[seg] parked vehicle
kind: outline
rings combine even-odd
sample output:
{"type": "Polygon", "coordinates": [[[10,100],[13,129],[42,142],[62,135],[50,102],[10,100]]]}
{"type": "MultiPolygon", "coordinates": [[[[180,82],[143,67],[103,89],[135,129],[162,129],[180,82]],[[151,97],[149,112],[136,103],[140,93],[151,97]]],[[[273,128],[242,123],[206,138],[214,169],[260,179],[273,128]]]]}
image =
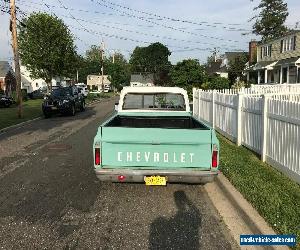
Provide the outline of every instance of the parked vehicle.
{"type": "Polygon", "coordinates": [[[111,91],[111,89],[110,85],[106,84],[104,86],[104,91],[102,92],[107,93],[111,91]]]}
{"type": "Polygon", "coordinates": [[[89,92],[88,87],[83,83],[77,83],[79,84],[75,84],[75,85],[78,89],[81,94],[85,96],[83,97],[87,97],[89,92]]]}
{"type": "Polygon", "coordinates": [[[180,88],[156,87],[124,87],[121,93],[117,112],[100,126],[94,139],[93,149],[94,155],[94,167],[96,175],[101,181],[124,182],[144,182],[148,185],[164,185],[168,182],[201,183],[212,182],[218,173],[219,157],[219,143],[214,130],[194,117],[190,111],[188,96],[186,91],[180,88]]]}
{"type": "Polygon", "coordinates": [[[79,94],[78,90],[76,86],[72,86],[68,87],[61,87],[53,89],[50,95],[47,95],[44,99],[42,106],[43,113],[46,118],[50,117],[53,113],[60,113],[64,114],[75,115],[76,111],[77,110],[84,111],[85,109],[85,100],[83,96],[84,95],[79,94]]]}
{"type": "Polygon", "coordinates": [[[5,95],[1,95],[0,98],[0,107],[6,107],[6,108],[11,106],[14,102],[12,98],[5,95]]]}
{"type": "Polygon", "coordinates": [[[47,88],[40,88],[36,90],[31,92],[32,93],[28,93],[28,97],[31,99],[43,99],[45,96],[47,92],[47,88]]]}

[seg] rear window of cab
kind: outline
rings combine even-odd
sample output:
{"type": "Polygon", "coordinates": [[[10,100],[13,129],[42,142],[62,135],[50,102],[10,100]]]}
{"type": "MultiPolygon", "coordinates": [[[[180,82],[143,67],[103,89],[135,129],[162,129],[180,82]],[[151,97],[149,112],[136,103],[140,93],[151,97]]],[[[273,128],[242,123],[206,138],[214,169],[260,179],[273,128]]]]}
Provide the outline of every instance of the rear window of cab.
{"type": "Polygon", "coordinates": [[[168,110],[185,111],[186,107],[185,106],[185,102],[184,97],[182,94],[170,93],[127,93],[124,97],[123,110],[137,109],[152,110],[168,110]]]}

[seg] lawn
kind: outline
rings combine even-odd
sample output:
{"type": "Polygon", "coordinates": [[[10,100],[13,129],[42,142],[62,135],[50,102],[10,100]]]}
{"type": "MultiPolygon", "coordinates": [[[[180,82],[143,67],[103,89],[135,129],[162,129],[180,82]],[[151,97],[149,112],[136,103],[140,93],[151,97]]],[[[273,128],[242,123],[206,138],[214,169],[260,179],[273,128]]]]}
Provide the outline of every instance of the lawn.
{"type": "Polygon", "coordinates": [[[274,229],[276,231],[280,234],[297,234],[298,249],[300,249],[299,239],[300,241],[300,185],[294,182],[267,164],[261,162],[257,155],[244,147],[238,147],[223,137],[219,136],[221,147],[220,169],[229,180],[256,209],[274,229]]]}
{"type": "Polygon", "coordinates": [[[9,108],[0,108],[0,129],[23,122],[28,120],[33,119],[42,115],[42,111],[41,106],[43,100],[42,99],[39,99],[35,100],[29,100],[25,102],[23,102],[23,117],[21,118],[17,118],[17,113],[18,107],[15,105],[13,105],[9,108]]]}

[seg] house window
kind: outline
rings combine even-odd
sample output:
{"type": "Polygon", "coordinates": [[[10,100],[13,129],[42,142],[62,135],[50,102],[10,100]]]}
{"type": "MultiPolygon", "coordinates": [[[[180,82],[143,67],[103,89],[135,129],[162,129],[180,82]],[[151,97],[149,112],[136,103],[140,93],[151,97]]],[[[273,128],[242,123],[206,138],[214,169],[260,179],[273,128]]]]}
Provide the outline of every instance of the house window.
{"type": "Polygon", "coordinates": [[[297,79],[297,67],[295,66],[290,66],[289,69],[289,83],[296,83],[297,79]]]}
{"type": "Polygon", "coordinates": [[[288,71],[287,67],[285,68],[283,68],[282,73],[282,83],[287,83],[287,75],[288,71]]]}
{"type": "Polygon", "coordinates": [[[281,53],[288,51],[291,51],[296,50],[296,36],[292,36],[281,40],[281,53]]]}
{"type": "Polygon", "coordinates": [[[297,83],[300,83],[300,68],[298,68],[298,78],[297,83]]]}
{"type": "Polygon", "coordinates": [[[39,87],[39,85],[40,84],[36,83],[36,87],[39,87]]]}
{"type": "Polygon", "coordinates": [[[272,47],[272,45],[266,45],[262,47],[261,50],[261,58],[266,57],[271,57],[272,47]]]}

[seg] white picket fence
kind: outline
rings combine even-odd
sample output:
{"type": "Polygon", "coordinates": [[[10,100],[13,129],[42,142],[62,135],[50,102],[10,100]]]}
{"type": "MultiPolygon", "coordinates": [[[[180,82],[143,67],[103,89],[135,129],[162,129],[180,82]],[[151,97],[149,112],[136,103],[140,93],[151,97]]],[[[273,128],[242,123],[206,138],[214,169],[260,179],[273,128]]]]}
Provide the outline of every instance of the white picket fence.
{"type": "Polygon", "coordinates": [[[245,89],[240,90],[206,91],[194,89],[193,94],[193,114],[199,119],[209,124],[222,134],[238,145],[242,145],[260,154],[261,159],[284,173],[294,180],[300,183],[300,83],[299,86],[283,91],[279,90],[271,92],[269,88],[256,89],[256,94],[253,90],[245,89]]]}

